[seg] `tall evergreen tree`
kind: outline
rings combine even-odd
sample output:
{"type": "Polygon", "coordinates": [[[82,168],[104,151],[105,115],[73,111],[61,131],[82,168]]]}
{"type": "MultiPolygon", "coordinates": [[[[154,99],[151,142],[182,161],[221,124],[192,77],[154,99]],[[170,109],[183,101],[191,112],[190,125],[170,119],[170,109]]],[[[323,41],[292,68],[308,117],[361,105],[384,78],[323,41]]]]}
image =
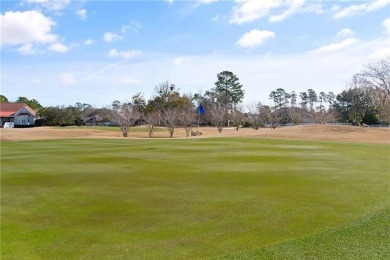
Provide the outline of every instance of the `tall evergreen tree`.
{"type": "Polygon", "coordinates": [[[16,102],[21,103],[23,103],[27,105],[31,108],[35,110],[40,110],[38,109],[44,108],[42,106],[37,100],[33,99],[29,100],[28,98],[24,97],[18,97],[18,100],[17,98],[16,102]]]}
{"type": "Polygon", "coordinates": [[[316,92],[312,89],[308,89],[307,94],[308,92],[308,99],[310,107],[310,111],[314,111],[314,105],[318,100],[318,98],[316,92]]]}
{"type": "Polygon", "coordinates": [[[290,104],[291,102],[291,107],[296,107],[297,97],[297,93],[296,95],[295,91],[292,91],[289,95],[290,100],[291,98],[290,104]]]}
{"type": "Polygon", "coordinates": [[[218,92],[225,96],[227,102],[235,107],[236,105],[242,101],[244,97],[244,93],[243,86],[239,83],[239,79],[236,75],[229,71],[223,71],[217,75],[218,80],[219,81],[215,82],[216,90],[218,92]]]}
{"type": "Polygon", "coordinates": [[[307,93],[305,92],[300,92],[300,97],[301,101],[300,106],[301,104],[301,108],[306,110],[307,109],[308,99],[309,99],[307,93]]]}
{"type": "Polygon", "coordinates": [[[367,90],[360,88],[353,87],[348,89],[337,95],[336,100],[333,106],[338,113],[341,120],[345,122],[351,122],[359,124],[364,123],[374,123],[368,120],[374,117],[374,112],[373,107],[369,93],[367,90]]]}

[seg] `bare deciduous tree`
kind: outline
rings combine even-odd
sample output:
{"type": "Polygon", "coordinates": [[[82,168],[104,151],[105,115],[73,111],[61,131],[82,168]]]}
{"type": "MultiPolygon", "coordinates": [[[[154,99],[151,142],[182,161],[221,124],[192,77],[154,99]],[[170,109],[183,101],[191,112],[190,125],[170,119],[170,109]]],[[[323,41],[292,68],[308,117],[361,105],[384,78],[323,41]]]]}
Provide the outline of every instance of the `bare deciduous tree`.
{"type": "Polygon", "coordinates": [[[390,60],[390,56],[388,56],[375,63],[372,63],[366,66],[365,65],[366,69],[362,72],[355,75],[354,79],[356,83],[359,87],[367,89],[370,96],[375,109],[377,112],[380,121],[390,121],[390,60]]]}
{"type": "Polygon", "coordinates": [[[156,130],[160,120],[159,115],[157,111],[151,111],[153,112],[146,113],[144,116],[144,117],[146,124],[146,130],[147,128],[149,138],[153,138],[152,137],[156,130]]]}
{"type": "Polygon", "coordinates": [[[316,108],[316,112],[312,115],[314,115],[315,122],[319,124],[323,124],[335,121],[336,116],[335,112],[331,107],[333,102],[334,96],[335,95],[331,92],[328,94],[322,91],[318,96],[318,105],[316,108]],[[329,104],[329,108],[326,108],[325,104],[329,104]]]}
{"type": "Polygon", "coordinates": [[[390,122],[390,98],[386,98],[386,96],[385,92],[380,90],[369,87],[367,90],[371,98],[372,103],[374,107],[378,114],[378,121],[381,122],[390,122]]]}
{"type": "Polygon", "coordinates": [[[272,125],[272,114],[271,109],[270,107],[259,102],[254,102],[249,105],[248,106],[249,114],[248,114],[252,127],[256,130],[257,130],[261,127],[266,125],[266,123],[271,123],[272,125]]]}
{"type": "Polygon", "coordinates": [[[253,129],[258,130],[261,126],[262,123],[260,114],[260,110],[259,108],[263,105],[259,102],[253,102],[249,104],[248,103],[247,107],[249,111],[248,115],[251,125],[253,129]]]}
{"type": "Polygon", "coordinates": [[[191,108],[185,108],[187,109],[182,109],[179,113],[179,115],[180,125],[184,128],[186,132],[186,136],[189,137],[190,135],[191,130],[192,130],[195,119],[195,115],[193,109],[191,108]]]}
{"type": "Polygon", "coordinates": [[[271,128],[274,129],[277,127],[280,122],[280,119],[282,115],[281,116],[281,111],[279,110],[274,110],[273,113],[270,107],[268,112],[269,114],[269,121],[271,125],[271,128]]]}
{"type": "Polygon", "coordinates": [[[390,56],[388,56],[375,63],[371,63],[367,65],[365,70],[361,73],[357,74],[358,80],[366,86],[370,86],[385,93],[386,99],[390,98],[390,56]]]}
{"type": "Polygon", "coordinates": [[[213,103],[210,108],[210,112],[209,110],[210,115],[210,119],[213,125],[215,125],[220,133],[222,132],[223,128],[226,124],[228,119],[228,108],[226,104],[222,103],[213,103]]]}
{"type": "Polygon", "coordinates": [[[291,122],[293,125],[297,125],[301,123],[302,122],[302,118],[301,114],[297,112],[295,108],[293,108],[293,109],[290,113],[291,122]]]}
{"type": "Polygon", "coordinates": [[[128,136],[129,129],[134,126],[137,121],[140,117],[140,113],[138,109],[131,104],[133,103],[128,102],[124,102],[116,101],[112,104],[111,115],[111,116],[118,125],[119,126],[124,137],[128,136]]]}
{"type": "Polygon", "coordinates": [[[179,119],[179,109],[175,107],[167,107],[160,110],[160,115],[161,121],[163,124],[167,129],[170,137],[172,138],[174,133],[174,129],[177,127],[179,119]]]}
{"type": "Polygon", "coordinates": [[[334,110],[330,109],[326,110],[328,111],[320,111],[315,113],[314,117],[317,124],[323,124],[336,121],[336,114],[334,110]]]}
{"type": "Polygon", "coordinates": [[[232,122],[236,129],[236,131],[238,131],[242,121],[245,116],[243,109],[241,106],[237,106],[232,110],[231,114],[231,118],[232,122]]]}

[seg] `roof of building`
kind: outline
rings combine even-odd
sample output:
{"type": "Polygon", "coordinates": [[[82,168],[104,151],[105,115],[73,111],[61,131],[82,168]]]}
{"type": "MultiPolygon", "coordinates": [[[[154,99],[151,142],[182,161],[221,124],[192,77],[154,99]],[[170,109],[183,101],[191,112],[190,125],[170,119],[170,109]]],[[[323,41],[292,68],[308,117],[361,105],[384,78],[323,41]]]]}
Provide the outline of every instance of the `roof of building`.
{"type": "Polygon", "coordinates": [[[26,110],[34,116],[36,115],[36,112],[27,105],[23,103],[5,103],[1,102],[0,105],[0,116],[3,117],[11,117],[21,109],[25,106],[26,110]]]}
{"type": "Polygon", "coordinates": [[[85,122],[102,122],[104,121],[103,118],[98,115],[94,115],[94,116],[84,118],[85,122]]]}

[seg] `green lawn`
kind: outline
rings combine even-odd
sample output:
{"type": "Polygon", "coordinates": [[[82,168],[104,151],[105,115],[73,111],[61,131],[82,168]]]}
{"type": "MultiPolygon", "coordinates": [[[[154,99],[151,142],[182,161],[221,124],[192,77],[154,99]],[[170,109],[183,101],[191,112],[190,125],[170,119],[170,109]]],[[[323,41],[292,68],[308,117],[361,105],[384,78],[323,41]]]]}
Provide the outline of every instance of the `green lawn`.
{"type": "Polygon", "coordinates": [[[272,259],[390,259],[390,227],[390,146],[383,145],[241,138],[170,140],[61,140],[1,143],[1,259],[126,259],[139,258],[160,259],[183,258],[272,259]]]}

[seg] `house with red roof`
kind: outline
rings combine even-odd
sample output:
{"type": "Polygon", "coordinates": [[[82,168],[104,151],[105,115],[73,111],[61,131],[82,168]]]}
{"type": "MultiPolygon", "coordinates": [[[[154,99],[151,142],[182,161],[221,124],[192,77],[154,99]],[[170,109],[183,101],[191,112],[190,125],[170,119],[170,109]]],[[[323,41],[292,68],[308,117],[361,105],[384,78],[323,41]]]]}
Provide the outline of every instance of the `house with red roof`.
{"type": "Polygon", "coordinates": [[[0,103],[0,117],[1,127],[2,127],[7,123],[8,125],[21,126],[34,126],[37,113],[27,105],[23,103],[0,103]]]}

